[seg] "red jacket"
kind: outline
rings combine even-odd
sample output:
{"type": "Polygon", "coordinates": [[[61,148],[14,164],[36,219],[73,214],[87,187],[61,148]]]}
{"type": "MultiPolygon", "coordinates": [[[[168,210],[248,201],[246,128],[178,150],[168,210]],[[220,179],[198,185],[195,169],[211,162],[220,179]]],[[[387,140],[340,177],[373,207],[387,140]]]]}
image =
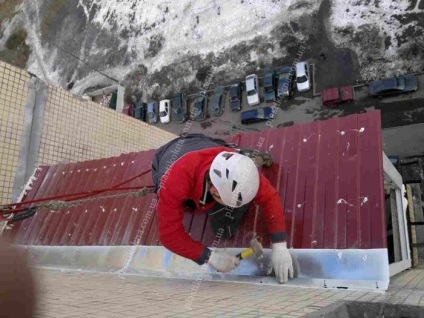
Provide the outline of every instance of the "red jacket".
{"type": "MultiPolygon", "coordinates": [[[[199,208],[199,201],[203,193],[204,179],[205,175],[210,168],[212,162],[216,155],[223,151],[235,151],[225,147],[215,147],[187,153],[173,163],[168,170],[162,177],[161,186],[158,192],[158,203],[157,207],[158,223],[160,240],[164,247],[177,254],[183,257],[191,259],[200,264],[205,261],[205,252],[208,250],[199,242],[194,241],[185,230],[183,223],[183,202],[187,199],[192,199],[197,205],[197,211],[206,211],[210,209],[214,203],[199,208]]],[[[266,178],[260,173],[260,186],[254,201],[257,204],[262,206],[269,233],[273,242],[286,240],[284,215],[283,208],[280,201],[278,193],[266,178]]]]}

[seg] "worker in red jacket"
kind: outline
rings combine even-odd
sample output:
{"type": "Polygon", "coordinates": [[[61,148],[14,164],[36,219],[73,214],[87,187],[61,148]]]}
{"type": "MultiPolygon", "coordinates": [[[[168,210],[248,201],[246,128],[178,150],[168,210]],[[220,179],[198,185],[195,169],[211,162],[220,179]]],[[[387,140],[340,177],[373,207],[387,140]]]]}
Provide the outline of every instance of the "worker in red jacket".
{"type": "Polygon", "coordinates": [[[259,171],[252,159],[244,155],[238,153],[221,140],[211,138],[201,134],[191,134],[175,139],[158,149],[152,163],[152,176],[158,198],[157,210],[160,241],[169,250],[183,257],[191,259],[200,265],[207,263],[220,272],[227,272],[235,268],[239,262],[239,258],[224,251],[218,250],[212,250],[193,240],[185,230],[183,224],[183,210],[189,208],[195,211],[208,213],[213,231],[220,237],[230,238],[249,209],[249,204],[253,202],[258,205],[262,205],[267,226],[272,244],[272,253],[271,260],[277,279],[280,283],[287,282],[289,276],[293,278],[293,268],[291,256],[287,248],[284,215],[278,192],[272,187],[270,183],[259,171]]]}

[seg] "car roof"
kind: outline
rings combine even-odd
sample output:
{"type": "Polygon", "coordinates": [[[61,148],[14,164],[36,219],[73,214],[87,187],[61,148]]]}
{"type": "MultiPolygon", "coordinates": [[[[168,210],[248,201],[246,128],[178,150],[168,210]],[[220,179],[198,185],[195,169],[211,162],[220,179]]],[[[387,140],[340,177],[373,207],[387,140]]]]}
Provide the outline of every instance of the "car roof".
{"type": "Polygon", "coordinates": [[[202,101],[196,101],[194,105],[195,108],[202,109],[202,108],[204,104],[202,101]]]}
{"type": "Polygon", "coordinates": [[[332,87],[334,88],[329,88],[324,90],[322,93],[322,101],[325,102],[335,100],[339,98],[340,97],[340,93],[338,88],[336,87],[332,87]]]}
{"type": "Polygon", "coordinates": [[[305,67],[306,63],[304,62],[300,62],[296,64],[296,76],[301,76],[306,75],[305,72],[305,67]]]}
{"type": "Polygon", "coordinates": [[[264,82],[264,86],[269,86],[273,85],[273,81],[274,77],[273,78],[274,71],[273,73],[272,69],[270,73],[265,73],[264,82]]]}
{"type": "Polygon", "coordinates": [[[254,84],[254,79],[256,75],[250,75],[246,77],[246,88],[249,92],[250,89],[255,89],[254,84]]]}
{"type": "Polygon", "coordinates": [[[397,79],[394,77],[390,78],[387,78],[379,80],[377,80],[371,83],[370,86],[371,86],[377,91],[394,88],[398,88],[396,87],[398,86],[397,79]]]}
{"type": "Polygon", "coordinates": [[[174,107],[179,106],[181,106],[181,99],[182,95],[183,94],[180,93],[176,94],[173,98],[173,105],[174,107]]]}
{"type": "Polygon", "coordinates": [[[154,105],[155,107],[155,103],[153,102],[149,102],[147,105],[148,110],[154,110],[155,109],[154,105]]]}
{"type": "Polygon", "coordinates": [[[211,103],[212,107],[216,105],[218,105],[220,99],[220,95],[213,95],[211,99],[211,103]]]}

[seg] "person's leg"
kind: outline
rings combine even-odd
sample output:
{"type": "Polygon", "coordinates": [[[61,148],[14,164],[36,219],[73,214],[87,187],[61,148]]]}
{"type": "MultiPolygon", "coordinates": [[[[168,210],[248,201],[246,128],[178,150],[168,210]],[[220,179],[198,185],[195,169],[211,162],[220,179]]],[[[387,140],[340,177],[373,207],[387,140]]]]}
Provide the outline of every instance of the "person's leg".
{"type": "Polygon", "coordinates": [[[237,151],[241,154],[245,155],[252,159],[255,163],[257,167],[262,167],[260,166],[269,167],[273,164],[273,159],[271,154],[265,152],[261,152],[256,150],[249,149],[245,149],[241,148],[243,149],[237,149],[237,151]]]}

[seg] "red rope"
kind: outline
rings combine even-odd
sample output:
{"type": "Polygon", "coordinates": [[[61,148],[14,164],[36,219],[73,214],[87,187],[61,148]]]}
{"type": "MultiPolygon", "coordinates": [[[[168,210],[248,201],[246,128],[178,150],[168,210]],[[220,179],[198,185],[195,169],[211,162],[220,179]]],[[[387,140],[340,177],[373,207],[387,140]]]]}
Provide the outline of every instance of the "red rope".
{"type": "MultiPolygon", "coordinates": [[[[62,195],[34,200],[4,205],[1,206],[2,208],[15,207],[12,209],[0,211],[0,213],[8,213],[6,214],[14,213],[23,212],[27,208],[19,208],[24,205],[28,205],[42,202],[51,201],[72,197],[71,199],[63,201],[70,202],[79,200],[106,192],[116,190],[114,191],[137,190],[146,186],[139,186],[135,187],[119,188],[119,187],[132,181],[152,171],[149,169],[142,173],[135,176],[125,181],[108,188],[87,192],[76,193],[72,194],[62,195]]],[[[153,188],[155,186],[147,186],[149,188],[153,188]]]]}

